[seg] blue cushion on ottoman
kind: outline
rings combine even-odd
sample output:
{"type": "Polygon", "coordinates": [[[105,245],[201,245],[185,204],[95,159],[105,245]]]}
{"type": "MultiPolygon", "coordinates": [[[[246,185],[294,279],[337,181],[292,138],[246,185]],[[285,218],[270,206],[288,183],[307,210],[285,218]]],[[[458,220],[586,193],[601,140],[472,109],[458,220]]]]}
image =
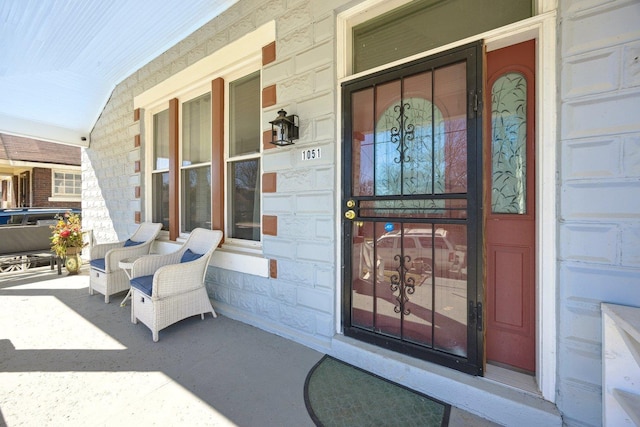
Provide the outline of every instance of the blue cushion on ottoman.
{"type": "Polygon", "coordinates": [[[130,282],[132,287],[138,289],[150,297],[152,292],[153,279],[153,275],[148,275],[146,276],[142,276],[134,278],[130,282]]]}
{"type": "Polygon", "coordinates": [[[202,256],[202,254],[198,254],[193,252],[189,249],[187,249],[183,254],[180,262],[182,263],[196,260],[202,256]]]}
{"type": "Polygon", "coordinates": [[[90,264],[91,268],[92,268],[103,271],[104,273],[105,269],[105,259],[103,258],[98,259],[90,260],[90,264]]]}

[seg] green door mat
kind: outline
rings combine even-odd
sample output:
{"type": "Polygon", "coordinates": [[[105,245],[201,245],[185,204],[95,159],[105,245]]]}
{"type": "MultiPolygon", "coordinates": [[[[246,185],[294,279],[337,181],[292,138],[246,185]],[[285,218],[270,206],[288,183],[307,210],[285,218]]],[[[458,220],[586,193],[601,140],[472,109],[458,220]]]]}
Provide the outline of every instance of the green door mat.
{"type": "Polygon", "coordinates": [[[450,406],[404,387],[328,356],[324,356],[310,371],[305,382],[305,403],[311,417],[317,426],[331,427],[336,426],[352,427],[361,426],[396,426],[443,427],[448,425],[450,406]]]}

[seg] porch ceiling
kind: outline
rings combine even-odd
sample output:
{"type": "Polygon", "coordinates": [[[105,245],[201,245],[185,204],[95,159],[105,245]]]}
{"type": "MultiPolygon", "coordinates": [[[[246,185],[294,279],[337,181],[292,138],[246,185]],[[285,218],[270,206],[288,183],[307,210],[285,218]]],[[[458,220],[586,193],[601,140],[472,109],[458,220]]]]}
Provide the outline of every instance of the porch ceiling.
{"type": "Polygon", "coordinates": [[[5,0],[0,3],[0,132],[4,133],[81,146],[88,146],[89,134],[116,85],[134,72],[234,4],[237,0],[94,0],[5,0]]]}

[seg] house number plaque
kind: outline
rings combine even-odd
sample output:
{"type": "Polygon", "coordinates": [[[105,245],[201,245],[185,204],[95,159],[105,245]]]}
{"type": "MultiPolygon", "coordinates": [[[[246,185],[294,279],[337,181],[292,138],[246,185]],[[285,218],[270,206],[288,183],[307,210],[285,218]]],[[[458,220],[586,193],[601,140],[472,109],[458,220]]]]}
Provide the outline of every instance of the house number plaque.
{"type": "Polygon", "coordinates": [[[321,157],[321,149],[319,148],[315,148],[311,149],[305,149],[301,151],[302,159],[303,161],[310,160],[320,159],[321,157]]]}

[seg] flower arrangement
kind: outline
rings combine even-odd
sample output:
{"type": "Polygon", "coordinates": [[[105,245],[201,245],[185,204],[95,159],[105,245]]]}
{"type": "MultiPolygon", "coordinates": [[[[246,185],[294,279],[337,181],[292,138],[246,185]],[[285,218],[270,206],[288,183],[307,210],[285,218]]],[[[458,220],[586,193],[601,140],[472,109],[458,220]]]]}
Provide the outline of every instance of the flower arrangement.
{"type": "Polygon", "coordinates": [[[70,212],[66,212],[63,216],[57,216],[56,218],[58,221],[56,225],[52,225],[51,227],[53,231],[51,239],[51,248],[58,256],[62,258],[66,257],[68,247],[69,248],[83,248],[86,244],[83,238],[83,233],[81,227],[81,220],[78,214],[70,212]]]}

